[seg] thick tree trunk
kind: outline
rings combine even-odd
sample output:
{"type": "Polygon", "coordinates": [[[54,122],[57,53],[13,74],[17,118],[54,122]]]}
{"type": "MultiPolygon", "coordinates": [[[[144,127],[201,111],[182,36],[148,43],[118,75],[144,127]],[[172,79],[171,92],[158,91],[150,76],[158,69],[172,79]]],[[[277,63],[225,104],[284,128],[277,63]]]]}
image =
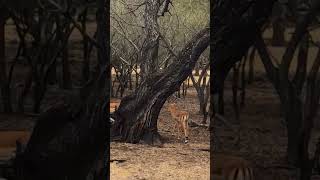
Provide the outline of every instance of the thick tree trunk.
{"type": "Polygon", "coordinates": [[[248,84],[249,84],[253,83],[254,79],[254,65],[255,55],[256,49],[253,47],[249,57],[249,62],[248,77],[248,84]]]}
{"type": "Polygon", "coordinates": [[[120,136],[123,141],[134,143],[138,143],[141,139],[150,144],[157,144],[161,143],[160,137],[157,131],[157,119],[160,111],[167,98],[180,88],[180,86],[183,82],[191,73],[200,55],[209,45],[209,29],[207,28],[195,35],[180,53],[175,61],[162,73],[154,73],[148,76],[148,78],[141,82],[136,92],[133,94],[123,98],[118,110],[114,113],[115,115],[116,121],[112,129],[112,134],[115,136],[120,136]]]}
{"type": "Polygon", "coordinates": [[[277,18],[273,23],[273,28],[272,45],[275,46],[285,46],[285,35],[284,37],[285,31],[284,23],[281,19],[277,18]]]}
{"type": "Polygon", "coordinates": [[[219,90],[218,99],[217,97],[218,105],[217,110],[219,114],[224,115],[225,110],[224,101],[224,83],[221,85],[221,89],[219,90]]]}
{"type": "MultiPolygon", "coordinates": [[[[62,57],[62,85],[63,89],[71,89],[72,87],[71,74],[70,70],[69,53],[68,43],[67,41],[64,50],[63,48],[62,57]]],[[[65,27],[67,28],[66,32],[68,32],[70,28],[71,27],[65,27]]],[[[63,37],[66,38],[68,37],[63,37]]]]}
{"type": "Polygon", "coordinates": [[[240,101],[240,108],[243,108],[245,105],[246,89],[246,82],[247,84],[246,77],[246,65],[248,57],[247,55],[248,55],[247,53],[243,60],[241,68],[241,86],[240,101]]]}
{"type": "Polygon", "coordinates": [[[240,67],[236,64],[235,63],[233,70],[233,77],[232,88],[233,104],[233,108],[235,112],[235,123],[239,124],[240,123],[239,120],[240,116],[238,98],[238,92],[239,86],[238,88],[239,82],[239,69],[240,67]]]}
{"type": "MultiPolygon", "coordinates": [[[[89,43],[87,37],[83,37],[82,41],[83,43],[83,56],[82,72],[82,76],[83,82],[87,82],[89,80],[90,70],[89,52],[89,43]]],[[[82,16],[81,20],[82,28],[85,30],[83,31],[87,31],[86,21],[87,19],[88,10],[87,8],[82,16]]]]}
{"type": "Polygon", "coordinates": [[[0,8],[0,83],[1,97],[4,109],[4,112],[8,112],[6,113],[12,112],[11,96],[9,84],[7,77],[7,67],[5,55],[5,14],[4,10],[0,8]]]}
{"type": "Polygon", "coordinates": [[[274,46],[285,46],[285,26],[285,22],[284,18],[285,14],[284,13],[285,9],[284,5],[279,2],[276,2],[273,9],[273,16],[272,14],[273,20],[272,24],[273,32],[272,40],[271,44],[274,46]]]}
{"type": "Polygon", "coordinates": [[[159,0],[146,0],[145,3],[145,12],[144,16],[145,30],[146,37],[142,48],[140,57],[139,58],[139,62],[141,62],[140,66],[141,70],[140,72],[142,81],[146,79],[151,73],[157,72],[158,62],[158,53],[160,40],[159,42],[160,35],[159,32],[158,16],[159,9],[161,5],[159,0]]]}
{"type": "Polygon", "coordinates": [[[288,144],[287,148],[288,162],[293,165],[297,167],[301,168],[300,180],[309,180],[311,176],[311,163],[308,150],[313,121],[312,120],[313,117],[304,116],[303,110],[303,106],[300,98],[296,97],[291,94],[285,104],[283,104],[283,109],[285,109],[285,116],[287,124],[288,144]]]}
{"type": "Polygon", "coordinates": [[[284,103],[283,103],[282,107],[285,111],[285,115],[287,126],[288,142],[287,151],[289,163],[294,164],[292,165],[297,165],[301,162],[300,159],[302,157],[298,156],[300,155],[299,150],[300,146],[299,146],[302,140],[302,135],[303,133],[301,128],[303,119],[302,112],[302,102],[296,97],[291,97],[284,103]]]}

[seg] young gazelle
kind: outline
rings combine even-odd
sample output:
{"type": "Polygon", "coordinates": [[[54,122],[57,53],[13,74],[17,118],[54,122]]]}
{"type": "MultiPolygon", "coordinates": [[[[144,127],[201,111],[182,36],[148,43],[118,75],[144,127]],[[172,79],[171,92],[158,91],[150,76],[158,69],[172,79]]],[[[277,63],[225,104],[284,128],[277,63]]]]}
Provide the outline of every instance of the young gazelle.
{"type": "Polygon", "coordinates": [[[240,157],[229,155],[219,153],[215,153],[214,152],[212,161],[213,161],[212,167],[213,169],[213,179],[219,180],[254,180],[254,176],[252,167],[248,161],[240,157]]]}
{"type": "MultiPolygon", "coordinates": [[[[120,104],[121,100],[119,99],[110,99],[110,111],[108,112],[112,113],[117,110],[120,104]]],[[[109,121],[112,125],[113,124],[115,123],[115,119],[114,118],[110,116],[109,121]]]]}
{"type": "Polygon", "coordinates": [[[189,113],[186,111],[179,110],[176,104],[177,103],[170,103],[168,108],[170,112],[172,117],[176,122],[175,127],[178,131],[178,137],[180,137],[180,132],[183,131],[185,139],[184,143],[188,143],[189,125],[188,126],[189,113]]]}
{"type": "Polygon", "coordinates": [[[114,112],[115,111],[116,111],[120,104],[121,100],[119,99],[111,99],[110,102],[110,113],[114,112]]]}

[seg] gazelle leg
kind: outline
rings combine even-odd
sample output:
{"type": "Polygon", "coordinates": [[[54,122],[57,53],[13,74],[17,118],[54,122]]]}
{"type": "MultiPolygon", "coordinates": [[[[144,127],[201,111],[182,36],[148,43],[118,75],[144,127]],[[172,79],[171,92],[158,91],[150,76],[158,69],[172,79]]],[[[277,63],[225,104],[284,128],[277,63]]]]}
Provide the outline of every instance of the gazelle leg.
{"type": "Polygon", "coordinates": [[[188,143],[188,123],[184,118],[183,120],[183,132],[185,136],[185,140],[184,143],[188,143]]]}
{"type": "Polygon", "coordinates": [[[182,118],[180,118],[179,125],[179,130],[178,128],[179,134],[179,135],[182,134],[180,135],[184,134],[184,128],[182,120],[181,122],[182,118]]]}
{"type": "Polygon", "coordinates": [[[179,126],[178,122],[176,122],[175,125],[175,129],[177,133],[178,139],[180,139],[179,126]]]}

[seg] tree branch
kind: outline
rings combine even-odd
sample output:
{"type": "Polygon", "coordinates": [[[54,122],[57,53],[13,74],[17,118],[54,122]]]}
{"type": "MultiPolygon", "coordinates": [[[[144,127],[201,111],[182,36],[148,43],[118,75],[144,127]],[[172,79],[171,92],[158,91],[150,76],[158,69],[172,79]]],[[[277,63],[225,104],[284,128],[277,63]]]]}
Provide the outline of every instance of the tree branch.
{"type": "MultiPolygon", "coordinates": [[[[278,84],[278,68],[274,66],[270,57],[268,53],[267,48],[262,38],[262,37],[261,33],[257,38],[256,43],[256,47],[260,56],[261,59],[264,65],[267,75],[271,82],[273,82],[275,85],[278,84]]],[[[277,85],[276,87],[278,87],[277,85]]]]}

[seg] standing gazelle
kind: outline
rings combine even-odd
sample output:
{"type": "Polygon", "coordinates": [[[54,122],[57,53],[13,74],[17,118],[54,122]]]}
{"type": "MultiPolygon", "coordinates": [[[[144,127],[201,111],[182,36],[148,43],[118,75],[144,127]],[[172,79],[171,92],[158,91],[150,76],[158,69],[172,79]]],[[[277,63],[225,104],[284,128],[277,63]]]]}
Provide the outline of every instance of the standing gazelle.
{"type": "Polygon", "coordinates": [[[180,132],[183,131],[185,138],[185,143],[188,143],[189,125],[188,126],[189,113],[186,111],[178,110],[177,104],[175,103],[170,103],[168,108],[170,112],[172,117],[176,122],[175,127],[178,131],[178,137],[180,137],[180,132]]]}
{"type": "MultiPolygon", "coordinates": [[[[121,100],[119,99],[112,98],[114,99],[110,99],[110,114],[115,112],[118,108],[120,104],[121,100]]],[[[109,121],[112,125],[113,124],[115,123],[115,119],[111,116],[110,115],[109,121]]]]}
{"type": "Polygon", "coordinates": [[[110,99],[110,113],[111,113],[117,110],[120,104],[121,100],[119,99],[110,99]]]}

